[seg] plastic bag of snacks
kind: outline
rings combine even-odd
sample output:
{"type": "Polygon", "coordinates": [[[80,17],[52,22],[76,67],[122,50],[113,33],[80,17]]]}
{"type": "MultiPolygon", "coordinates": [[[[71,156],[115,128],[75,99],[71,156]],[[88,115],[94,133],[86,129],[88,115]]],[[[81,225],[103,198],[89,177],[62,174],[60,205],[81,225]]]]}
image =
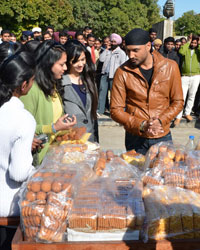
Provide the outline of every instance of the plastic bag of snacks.
{"type": "Polygon", "coordinates": [[[97,176],[110,177],[108,178],[115,179],[119,179],[119,178],[123,179],[138,178],[139,174],[139,172],[137,168],[129,164],[124,160],[120,157],[114,154],[115,153],[111,150],[107,150],[106,152],[101,151],[99,154],[95,163],[93,169],[97,176]]]}
{"type": "Polygon", "coordinates": [[[72,189],[73,185],[72,184],[75,179],[77,172],[74,170],[67,169],[58,171],[59,170],[46,169],[40,168],[23,186],[20,190],[20,200],[19,202],[21,214],[21,222],[22,228],[26,237],[30,240],[39,241],[55,242],[59,242],[63,241],[65,237],[66,221],[67,214],[71,207],[72,201],[72,189]]]}
{"type": "Polygon", "coordinates": [[[174,145],[171,141],[169,142],[161,142],[152,146],[151,146],[146,155],[146,159],[145,166],[146,169],[153,168],[159,165],[164,165],[170,167],[171,165],[175,165],[179,166],[180,163],[184,162],[185,158],[185,147],[180,145],[174,145]]]}
{"type": "Polygon", "coordinates": [[[194,238],[199,237],[199,231],[200,207],[200,195],[191,191],[185,190],[180,188],[176,188],[165,186],[155,186],[153,187],[146,187],[143,192],[144,201],[147,220],[148,229],[146,232],[146,238],[161,240],[167,238],[173,238],[177,239],[188,238],[194,238]]]}
{"type": "Polygon", "coordinates": [[[83,144],[87,142],[91,134],[86,132],[86,127],[74,127],[64,131],[59,131],[59,132],[55,134],[54,143],[62,145],[63,144],[68,144],[66,143],[75,144],[83,144]]]}
{"type": "Polygon", "coordinates": [[[51,145],[43,161],[42,166],[47,166],[47,168],[50,164],[53,168],[55,165],[56,164],[60,164],[63,162],[64,162],[65,154],[74,153],[84,153],[87,149],[87,145],[83,144],[78,144],[80,145],[74,144],[67,144],[63,145],[51,145]],[[56,163],[54,164],[52,163],[56,163]]]}
{"type": "Polygon", "coordinates": [[[38,241],[57,242],[61,242],[65,240],[65,233],[67,225],[66,222],[67,216],[72,204],[72,200],[68,198],[62,193],[54,193],[52,192],[48,194],[47,203],[47,204],[44,209],[41,219],[41,224],[40,229],[38,233],[37,238],[38,241]]]}
{"type": "Polygon", "coordinates": [[[85,161],[89,164],[93,164],[93,163],[96,159],[98,155],[98,151],[92,151],[88,150],[88,146],[85,144],[66,144],[62,145],[52,145],[49,150],[43,161],[42,166],[42,167],[47,168],[45,167],[49,168],[50,166],[54,169],[60,168],[66,166],[77,164],[78,164],[85,161]]]}
{"type": "MultiPolygon", "coordinates": [[[[188,152],[183,150],[183,148],[164,143],[153,146],[153,150],[157,149],[157,154],[151,162],[148,162],[148,167],[142,176],[143,184],[145,185],[149,184],[154,185],[161,185],[161,184],[173,187],[178,187],[188,189],[200,193],[200,155],[199,151],[192,151],[188,152]]],[[[150,148],[150,152],[148,158],[152,157],[152,148],[150,148]]]]}
{"type": "Polygon", "coordinates": [[[125,160],[128,163],[133,165],[137,167],[141,170],[143,170],[144,165],[145,163],[145,159],[146,159],[144,155],[138,153],[134,150],[132,150],[121,154],[121,158],[125,160]]]}
{"type": "Polygon", "coordinates": [[[139,170],[135,167],[127,163],[119,157],[116,157],[106,164],[106,167],[102,175],[103,177],[107,177],[111,179],[112,180],[138,180],[139,178],[139,170]]]}
{"type": "MultiPolygon", "coordinates": [[[[141,229],[145,215],[143,202],[142,199],[142,183],[138,181],[137,182],[130,179],[122,180],[119,175],[115,178],[111,178],[111,176],[103,177],[98,177],[98,178],[88,185],[83,186],[79,191],[74,198],[73,205],[68,217],[69,228],[76,231],[88,233],[92,232],[95,233],[101,231],[105,231],[114,232],[118,230],[125,230],[124,232],[129,228],[134,230],[137,229],[141,229]]],[[[124,172],[128,171],[125,167],[124,172]]]]}
{"type": "Polygon", "coordinates": [[[63,145],[59,145],[59,146],[52,145],[48,153],[45,157],[43,161],[42,166],[43,171],[46,169],[52,169],[52,171],[63,171],[67,170],[78,172],[77,181],[80,184],[75,188],[78,189],[83,185],[89,184],[89,180],[91,182],[96,179],[97,176],[95,174],[92,168],[93,168],[95,162],[99,154],[98,151],[92,151],[88,150],[87,145],[81,145],[83,144],[78,145],[74,144],[67,144],[63,145]],[[53,156],[56,154],[56,157],[53,156]]]}

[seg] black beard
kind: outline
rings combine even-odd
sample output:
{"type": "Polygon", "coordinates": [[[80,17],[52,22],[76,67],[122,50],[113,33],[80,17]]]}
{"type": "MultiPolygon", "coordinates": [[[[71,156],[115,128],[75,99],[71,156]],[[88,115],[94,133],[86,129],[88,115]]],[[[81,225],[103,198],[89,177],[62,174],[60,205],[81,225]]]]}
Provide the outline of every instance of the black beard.
{"type": "Polygon", "coordinates": [[[189,46],[191,50],[192,48],[192,50],[197,48],[199,46],[194,47],[190,45],[191,46],[189,46]]]}
{"type": "Polygon", "coordinates": [[[111,50],[115,50],[118,46],[119,45],[111,45],[111,50]]]}

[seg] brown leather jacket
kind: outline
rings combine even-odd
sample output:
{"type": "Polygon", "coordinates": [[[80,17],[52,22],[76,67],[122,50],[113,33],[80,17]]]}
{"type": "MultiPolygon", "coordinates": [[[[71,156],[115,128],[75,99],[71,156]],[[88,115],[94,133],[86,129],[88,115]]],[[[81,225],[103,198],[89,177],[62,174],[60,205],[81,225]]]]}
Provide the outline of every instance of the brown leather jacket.
{"type": "Polygon", "coordinates": [[[159,53],[155,51],[153,53],[154,69],[152,79],[152,83],[150,89],[147,81],[143,76],[138,67],[132,67],[129,60],[119,67],[116,72],[114,77],[112,90],[111,93],[111,116],[113,120],[123,125],[126,131],[133,134],[148,138],[159,138],[169,133],[170,123],[179,113],[183,108],[184,103],[182,89],[180,72],[176,62],[165,58],[159,53]],[[162,124],[164,131],[165,132],[153,137],[148,137],[145,133],[140,131],[140,124],[144,121],[154,117],[158,117],[162,124]]]}

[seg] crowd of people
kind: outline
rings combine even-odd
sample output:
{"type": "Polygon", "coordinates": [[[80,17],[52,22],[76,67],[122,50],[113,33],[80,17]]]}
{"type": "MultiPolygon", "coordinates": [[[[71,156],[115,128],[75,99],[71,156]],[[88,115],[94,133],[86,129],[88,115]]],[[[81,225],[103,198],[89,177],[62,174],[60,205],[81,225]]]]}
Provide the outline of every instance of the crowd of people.
{"type": "MultiPolygon", "coordinates": [[[[179,113],[174,122],[174,126],[178,126],[183,116],[187,119],[188,123],[193,120],[192,113],[199,117],[200,113],[200,89],[198,90],[199,85],[200,81],[200,35],[194,35],[190,34],[187,38],[183,37],[179,39],[175,40],[173,37],[169,37],[165,38],[163,44],[160,39],[156,39],[156,35],[151,37],[151,41],[155,50],[159,51],[164,57],[174,60],[178,64],[181,75],[182,86],[185,104],[184,105],[184,109],[179,113]]],[[[151,28],[150,33],[156,34],[156,30],[152,29],[151,28]]]]}
{"type": "Polygon", "coordinates": [[[193,118],[190,113],[200,114],[200,90],[198,90],[200,79],[200,44],[199,36],[193,35],[175,41],[173,37],[165,38],[163,45],[161,40],[157,38],[157,32],[154,28],[146,31],[139,28],[133,29],[124,37],[114,33],[101,39],[96,37],[91,27],[85,27],[82,31],[72,32],[66,30],[55,32],[53,26],[47,26],[43,33],[40,27],[36,27],[29,31],[23,31],[19,41],[9,30],[2,30],[1,34],[0,55],[0,117],[0,138],[0,217],[15,216],[19,215],[19,209],[16,195],[21,185],[28,177],[36,167],[42,163],[54,135],[59,131],[65,130],[75,126],[84,126],[91,135],[89,141],[94,142],[99,142],[98,127],[98,119],[108,110],[112,119],[124,126],[126,132],[125,145],[127,150],[135,149],[139,153],[145,154],[150,146],[158,142],[171,140],[170,125],[172,121],[178,126],[184,114],[189,123],[193,118]],[[41,134],[47,134],[48,142],[44,144],[36,137],[41,134]]]}
{"type": "MultiPolygon", "coordinates": [[[[48,26],[43,30],[39,27],[35,27],[30,31],[23,31],[19,41],[16,40],[16,36],[8,30],[2,30],[1,35],[1,42],[16,43],[32,49],[32,50],[36,48],[38,44],[46,40],[52,40],[63,46],[70,40],[77,40],[89,51],[94,68],[96,85],[98,94],[97,117],[102,117],[103,114],[108,112],[110,108],[110,96],[114,74],[117,68],[125,62],[128,58],[125,46],[125,39],[118,34],[114,33],[108,36],[101,38],[97,38],[93,33],[93,29],[87,25],[84,29],[74,32],[65,29],[59,32],[55,31],[53,26],[48,26]]],[[[189,121],[193,121],[193,116],[190,114],[200,115],[200,105],[199,101],[200,97],[200,88],[198,91],[199,81],[199,63],[200,59],[198,46],[200,42],[198,35],[190,35],[187,37],[182,37],[176,40],[172,37],[166,37],[162,43],[161,39],[157,38],[157,31],[152,27],[149,31],[149,35],[152,46],[152,50],[155,50],[159,52],[165,57],[173,60],[177,62],[182,78],[182,85],[185,103],[183,111],[179,113],[173,125],[178,126],[183,116],[189,121]]]]}

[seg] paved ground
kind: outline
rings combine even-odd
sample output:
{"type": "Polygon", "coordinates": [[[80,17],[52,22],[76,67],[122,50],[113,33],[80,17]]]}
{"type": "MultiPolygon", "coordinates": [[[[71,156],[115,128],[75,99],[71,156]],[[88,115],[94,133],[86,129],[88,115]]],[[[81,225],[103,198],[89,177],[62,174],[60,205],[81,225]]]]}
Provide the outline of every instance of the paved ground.
{"type": "MultiPolygon", "coordinates": [[[[107,117],[103,118],[105,119],[101,118],[99,122],[99,128],[100,144],[102,149],[112,149],[117,151],[118,150],[125,150],[124,143],[124,131],[123,127],[120,126],[107,117]]],[[[200,128],[194,128],[200,126],[196,126],[196,121],[195,121],[191,123],[186,123],[184,120],[178,128],[171,128],[172,136],[173,137],[173,141],[181,144],[184,145],[187,143],[190,134],[195,136],[195,141],[197,141],[200,137],[200,128]]]]}

